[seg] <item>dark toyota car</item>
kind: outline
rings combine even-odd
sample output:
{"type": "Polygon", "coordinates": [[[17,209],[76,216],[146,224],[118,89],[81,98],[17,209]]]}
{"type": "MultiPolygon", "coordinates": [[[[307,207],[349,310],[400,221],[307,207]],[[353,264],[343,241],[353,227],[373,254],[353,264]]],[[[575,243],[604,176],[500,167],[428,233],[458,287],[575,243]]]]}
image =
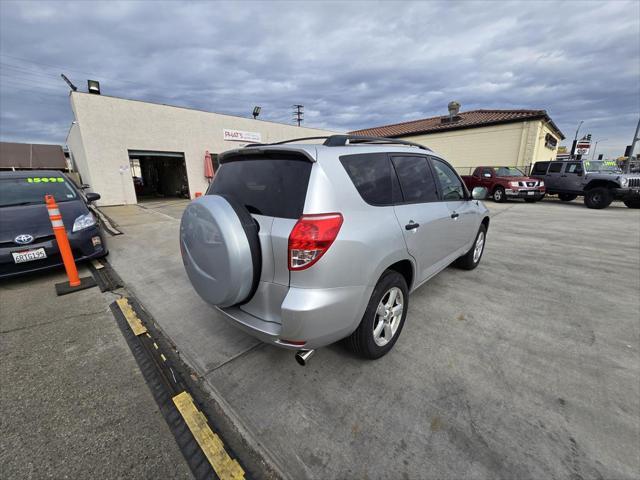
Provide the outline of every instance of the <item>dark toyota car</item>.
{"type": "Polygon", "coordinates": [[[53,195],[61,213],[75,261],[79,261],[101,257],[108,253],[98,221],[87,205],[101,197],[95,193],[84,194],[76,188],[70,179],[59,171],[30,171],[0,172],[0,279],[20,274],[63,265],[44,199],[47,194],[53,195]]]}

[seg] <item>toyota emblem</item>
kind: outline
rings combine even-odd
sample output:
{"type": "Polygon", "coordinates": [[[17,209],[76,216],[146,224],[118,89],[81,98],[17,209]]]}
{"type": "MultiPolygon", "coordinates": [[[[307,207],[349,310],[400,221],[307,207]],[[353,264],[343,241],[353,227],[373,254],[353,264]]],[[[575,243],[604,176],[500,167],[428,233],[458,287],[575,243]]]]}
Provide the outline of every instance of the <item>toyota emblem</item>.
{"type": "Polygon", "coordinates": [[[32,235],[26,234],[23,234],[16,236],[14,240],[16,244],[24,245],[29,244],[33,242],[34,238],[32,235]]]}

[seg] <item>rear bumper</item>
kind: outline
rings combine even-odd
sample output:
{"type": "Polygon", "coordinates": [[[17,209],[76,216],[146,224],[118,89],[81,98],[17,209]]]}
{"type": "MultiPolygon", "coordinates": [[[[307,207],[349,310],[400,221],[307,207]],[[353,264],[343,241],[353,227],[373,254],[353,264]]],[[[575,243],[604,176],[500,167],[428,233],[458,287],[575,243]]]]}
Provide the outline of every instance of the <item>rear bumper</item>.
{"type": "Polygon", "coordinates": [[[246,312],[240,307],[216,308],[242,330],[264,342],[287,349],[311,349],[323,347],[342,339],[352,333],[358,326],[372,292],[372,286],[319,289],[290,288],[281,306],[281,323],[267,320],[246,312]],[[304,345],[293,345],[286,342],[305,342],[304,345]]]}
{"type": "MultiPolygon", "coordinates": [[[[0,278],[7,278],[62,266],[63,262],[58,247],[56,240],[54,239],[48,241],[21,246],[16,246],[0,248],[0,278]],[[47,258],[18,264],[14,263],[12,253],[27,250],[37,249],[38,248],[44,248],[47,258]]],[[[108,252],[104,237],[98,227],[95,226],[82,231],[73,233],[67,232],[75,263],[105,256],[108,252]],[[96,237],[100,237],[100,244],[94,247],[92,238],[96,237]]]]}

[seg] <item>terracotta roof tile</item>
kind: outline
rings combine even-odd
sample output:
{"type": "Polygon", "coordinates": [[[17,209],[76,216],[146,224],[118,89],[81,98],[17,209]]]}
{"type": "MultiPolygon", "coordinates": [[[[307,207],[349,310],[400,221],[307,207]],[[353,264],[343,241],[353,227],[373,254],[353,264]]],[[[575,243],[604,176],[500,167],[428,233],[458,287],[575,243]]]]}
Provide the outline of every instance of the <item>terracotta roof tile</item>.
{"type": "Polygon", "coordinates": [[[491,125],[524,121],[538,119],[548,122],[550,126],[562,139],[566,138],[550,118],[545,110],[474,110],[459,113],[457,121],[447,123],[448,115],[435,117],[364,129],[352,131],[350,134],[386,137],[398,137],[428,133],[487,126],[491,125]]]}

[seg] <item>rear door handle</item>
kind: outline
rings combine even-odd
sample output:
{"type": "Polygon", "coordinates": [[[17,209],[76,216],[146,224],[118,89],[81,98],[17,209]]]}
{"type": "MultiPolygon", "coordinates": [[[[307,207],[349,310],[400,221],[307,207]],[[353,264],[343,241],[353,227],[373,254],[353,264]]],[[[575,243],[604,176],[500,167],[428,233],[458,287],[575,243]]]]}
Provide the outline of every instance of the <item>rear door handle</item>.
{"type": "Polygon", "coordinates": [[[459,216],[460,215],[456,212],[454,212],[451,214],[451,218],[454,219],[458,218],[459,216]]]}
{"type": "Polygon", "coordinates": [[[420,226],[419,223],[416,223],[412,221],[409,224],[405,225],[405,229],[408,230],[412,230],[416,229],[420,226]]]}

